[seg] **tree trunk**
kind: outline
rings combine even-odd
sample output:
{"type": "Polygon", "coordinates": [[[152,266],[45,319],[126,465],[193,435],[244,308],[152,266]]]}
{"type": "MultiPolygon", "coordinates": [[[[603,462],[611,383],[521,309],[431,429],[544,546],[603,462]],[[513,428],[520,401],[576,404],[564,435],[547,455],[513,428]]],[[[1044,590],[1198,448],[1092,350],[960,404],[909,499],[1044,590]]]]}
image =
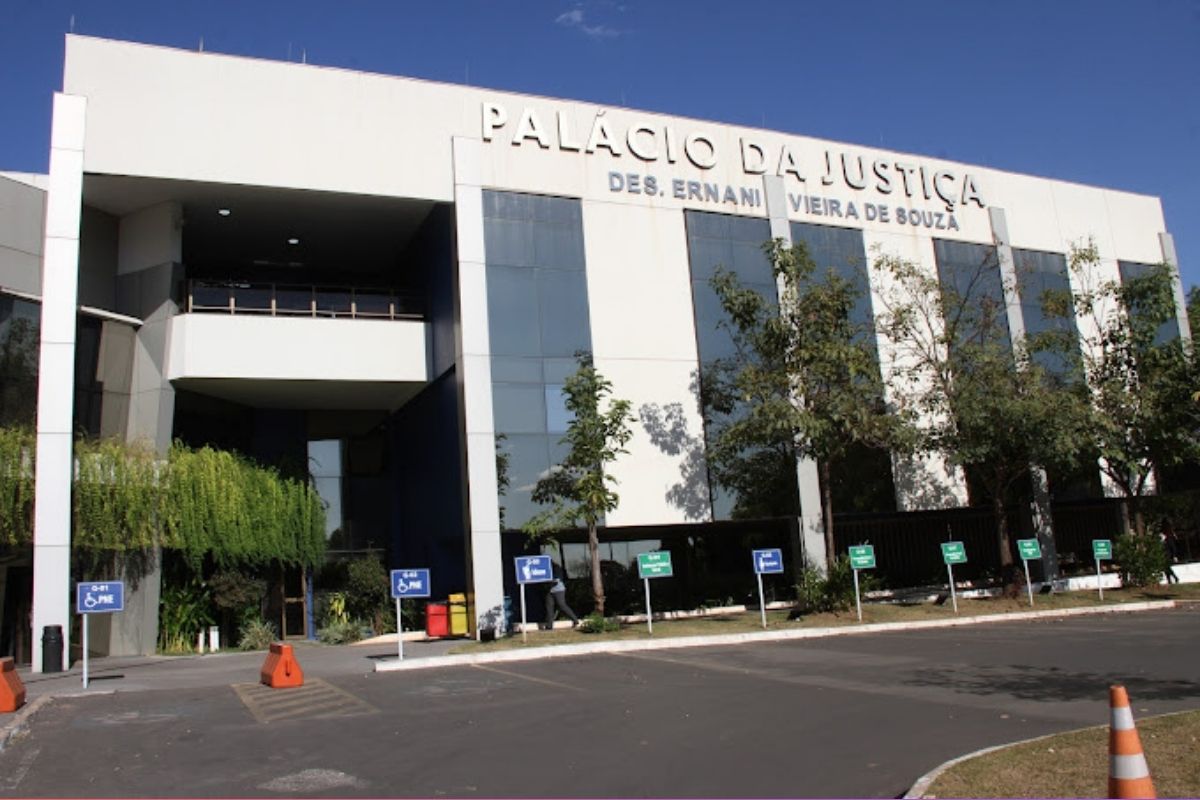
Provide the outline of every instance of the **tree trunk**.
{"type": "Polygon", "coordinates": [[[1015,577],[1014,561],[1006,511],[1005,509],[1002,490],[993,493],[992,504],[998,538],[1001,572],[1002,579],[1006,585],[1012,583],[1015,577]]]}
{"type": "Polygon", "coordinates": [[[1139,496],[1135,495],[1130,497],[1130,504],[1132,512],[1134,531],[1137,536],[1143,536],[1147,533],[1145,520],[1139,496]]]}
{"type": "Polygon", "coordinates": [[[819,471],[820,487],[822,498],[822,510],[825,542],[826,548],[826,563],[828,569],[831,573],[837,557],[836,545],[834,540],[832,498],[830,478],[830,466],[827,459],[819,462],[819,471]]]}
{"type": "Polygon", "coordinates": [[[604,617],[605,611],[605,596],[603,584],[597,527],[593,521],[588,524],[588,543],[591,571],[594,611],[604,617]]]}

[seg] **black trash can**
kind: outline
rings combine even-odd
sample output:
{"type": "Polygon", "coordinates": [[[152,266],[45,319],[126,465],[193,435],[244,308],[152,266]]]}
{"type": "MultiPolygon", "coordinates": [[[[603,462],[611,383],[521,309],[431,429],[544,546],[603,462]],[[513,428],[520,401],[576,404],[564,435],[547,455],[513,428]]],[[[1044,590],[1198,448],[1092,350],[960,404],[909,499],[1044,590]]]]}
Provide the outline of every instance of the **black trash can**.
{"type": "Polygon", "coordinates": [[[47,673],[63,672],[63,656],[64,646],[62,626],[58,625],[44,626],[42,641],[42,672],[47,673]]]}

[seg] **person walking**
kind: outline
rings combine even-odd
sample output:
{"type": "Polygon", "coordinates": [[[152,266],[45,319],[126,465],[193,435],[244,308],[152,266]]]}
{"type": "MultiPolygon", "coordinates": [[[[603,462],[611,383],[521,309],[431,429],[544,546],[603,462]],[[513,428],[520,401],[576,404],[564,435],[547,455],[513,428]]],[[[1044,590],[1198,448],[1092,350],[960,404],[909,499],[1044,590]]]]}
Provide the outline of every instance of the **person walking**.
{"type": "Polygon", "coordinates": [[[1180,580],[1173,570],[1173,563],[1177,560],[1178,554],[1178,543],[1173,528],[1168,523],[1160,535],[1166,558],[1166,566],[1164,572],[1164,576],[1168,584],[1178,584],[1180,580]]]}
{"type": "Polygon", "coordinates": [[[557,615],[557,611],[561,610],[572,622],[573,629],[579,624],[579,619],[566,602],[565,597],[566,591],[563,568],[556,562],[552,562],[552,572],[554,581],[546,595],[545,602],[545,629],[549,630],[553,629],[554,621],[557,615]]]}

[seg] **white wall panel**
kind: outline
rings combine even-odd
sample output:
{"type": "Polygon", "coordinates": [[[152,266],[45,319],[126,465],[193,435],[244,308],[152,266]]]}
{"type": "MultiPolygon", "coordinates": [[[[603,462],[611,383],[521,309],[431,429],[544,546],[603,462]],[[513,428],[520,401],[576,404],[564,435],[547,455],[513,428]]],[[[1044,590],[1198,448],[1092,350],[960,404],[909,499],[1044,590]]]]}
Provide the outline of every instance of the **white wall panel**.
{"type": "Polygon", "coordinates": [[[182,262],[182,212],[178,203],[162,203],[135,212],[120,219],[118,245],[118,274],[127,274],[163,264],[182,262]]]}
{"type": "MultiPolygon", "coordinates": [[[[918,510],[958,506],[967,504],[965,480],[960,471],[948,464],[943,456],[933,453],[907,458],[893,458],[893,470],[898,506],[901,510],[918,510]]],[[[877,315],[904,301],[904,295],[886,270],[874,268],[878,256],[889,256],[906,260],[919,265],[936,280],[937,269],[932,240],[922,237],[878,234],[874,232],[864,236],[870,270],[873,306],[877,315]]],[[[881,330],[877,341],[883,377],[888,384],[887,401],[898,406],[904,406],[913,395],[893,379],[897,371],[911,367],[916,361],[881,330]]],[[[929,386],[927,382],[913,387],[912,392],[918,392],[929,386]]],[[[939,327],[935,324],[931,331],[940,335],[939,327]]]]}
{"type": "Polygon", "coordinates": [[[621,507],[607,519],[611,525],[661,524],[708,518],[712,510],[693,501],[700,494],[707,500],[706,475],[695,467],[702,454],[703,432],[696,390],[697,357],[684,214],[674,209],[647,209],[607,202],[584,202],[583,218],[592,342],[597,367],[613,383],[615,396],[632,401],[635,414],[650,405],[636,431],[628,453],[612,469],[620,483],[621,507]],[[649,421],[672,422],[671,429],[652,435],[649,421]]]}
{"type": "Polygon", "coordinates": [[[597,369],[613,383],[613,397],[629,400],[639,421],[633,425],[634,435],[628,446],[628,453],[612,464],[611,473],[617,480],[615,490],[620,498],[619,507],[607,516],[607,524],[614,526],[664,524],[707,521],[711,518],[707,479],[703,458],[703,430],[698,397],[692,389],[694,365],[684,361],[596,358],[597,369]]]}
{"type": "Polygon", "coordinates": [[[1161,204],[1157,199],[1120,192],[1105,190],[1103,194],[1113,237],[1113,251],[1110,255],[1115,259],[1148,263],[1159,263],[1164,259],[1158,234],[1166,231],[1161,204]]]}
{"type": "Polygon", "coordinates": [[[167,377],[171,380],[183,378],[253,378],[281,380],[422,382],[428,380],[425,322],[361,320],[336,320],[208,314],[186,314],[171,318],[167,377]]]}
{"type": "Polygon", "coordinates": [[[684,215],[676,210],[649,210],[611,203],[583,203],[583,221],[593,348],[597,358],[659,358],[696,362],[696,344],[684,215]]]}

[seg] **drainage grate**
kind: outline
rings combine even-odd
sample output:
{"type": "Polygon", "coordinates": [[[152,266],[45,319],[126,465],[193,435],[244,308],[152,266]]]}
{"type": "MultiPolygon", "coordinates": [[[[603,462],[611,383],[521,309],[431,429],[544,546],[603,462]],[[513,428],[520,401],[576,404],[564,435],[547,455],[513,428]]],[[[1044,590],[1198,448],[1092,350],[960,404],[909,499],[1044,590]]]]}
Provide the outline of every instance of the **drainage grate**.
{"type": "Polygon", "coordinates": [[[300,688],[274,689],[260,683],[235,684],[231,686],[254,717],[261,723],[267,723],[298,718],[349,716],[377,713],[378,709],[350,694],[320,679],[308,678],[300,688]]]}

